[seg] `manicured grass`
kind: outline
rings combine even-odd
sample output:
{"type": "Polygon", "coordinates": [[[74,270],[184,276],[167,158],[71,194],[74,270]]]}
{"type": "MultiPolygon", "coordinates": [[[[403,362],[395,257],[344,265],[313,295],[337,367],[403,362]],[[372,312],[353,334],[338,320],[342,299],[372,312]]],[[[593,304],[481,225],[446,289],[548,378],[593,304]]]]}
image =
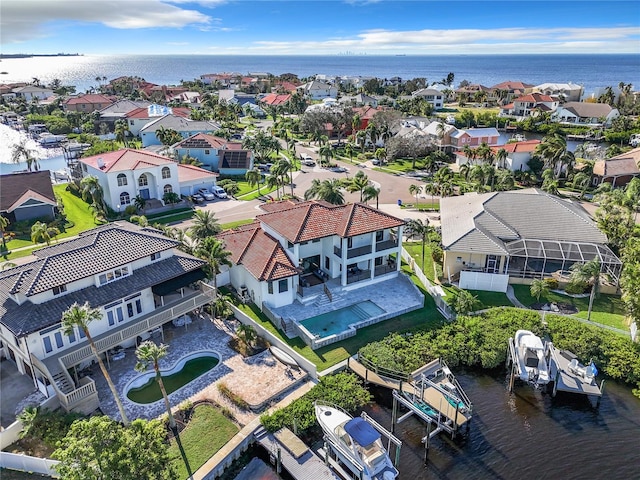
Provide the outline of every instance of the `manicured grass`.
{"type": "Polygon", "coordinates": [[[505,294],[500,292],[483,291],[477,290],[468,290],[473,296],[477,297],[478,301],[481,305],[480,309],[485,309],[495,307],[507,306],[512,307],[513,305],[509,300],[505,294]]]}
{"type": "Polygon", "coordinates": [[[433,260],[430,247],[429,242],[425,242],[424,259],[425,265],[422,264],[422,242],[404,242],[403,246],[412,257],[425,274],[427,278],[433,282],[435,282],[436,275],[442,278],[442,267],[440,264],[436,264],[433,260]]]}
{"type": "Polygon", "coordinates": [[[89,209],[89,205],[82,199],[72,194],[66,190],[66,184],[53,185],[54,193],[61,197],[67,219],[75,225],[61,234],[57,238],[63,238],[76,235],[82,232],[96,227],[94,217],[89,209]]]}
{"type": "MultiPolygon", "coordinates": [[[[186,428],[179,434],[180,442],[185,453],[192,474],[226,444],[240,430],[233,422],[223,415],[219,408],[208,405],[195,406],[193,415],[186,428]]],[[[178,474],[179,479],[186,479],[189,475],[177,441],[173,438],[170,443],[169,452],[174,466],[178,474]]]]}
{"type": "Polygon", "coordinates": [[[223,230],[227,230],[239,227],[240,226],[252,223],[254,222],[254,219],[243,219],[245,220],[240,220],[223,224],[220,225],[223,230]]]}
{"type": "Polygon", "coordinates": [[[173,214],[149,220],[150,224],[158,223],[163,224],[167,224],[191,219],[194,215],[194,210],[190,210],[185,212],[173,214]]]}
{"type": "Polygon", "coordinates": [[[402,208],[410,208],[422,211],[422,210],[431,211],[439,211],[440,209],[439,201],[435,200],[432,201],[430,200],[413,204],[410,203],[402,205],[402,208]]]}
{"type": "Polygon", "coordinates": [[[182,207],[180,208],[175,208],[174,210],[158,213],[147,215],[145,215],[147,219],[151,221],[157,218],[162,217],[169,215],[171,215],[184,214],[189,212],[193,212],[193,209],[189,207],[182,207]]]}
{"type": "MultiPolygon", "coordinates": [[[[624,330],[628,330],[628,325],[625,318],[626,313],[624,305],[620,297],[615,295],[610,295],[600,294],[594,301],[590,320],[594,322],[624,330]]],[[[578,309],[577,318],[587,319],[589,297],[579,298],[575,298],[553,292],[550,292],[546,299],[541,298],[540,302],[549,302],[566,303],[574,306],[578,309]]],[[[513,285],[516,296],[526,307],[538,302],[530,295],[530,287],[527,285],[513,285]]]]}
{"type": "Polygon", "coordinates": [[[409,159],[398,159],[396,160],[390,161],[381,168],[385,170],[389,170],[393,172],[397,172],[404,173],[424,168],[424,159],[416,159],[414,164],[414,161],[409,159]]]}
{"type": "MultiPolygon", "coordinates": [[[[316,365],[318,371],[324,370],[340,362],[357,353],[360,348],[369,343],[383,339],[392,331],[398,332],[435,329],[445,321],[437,309],[433,300],[416,277],[412,275],[412,279],[425,296],[425,304],[422,308],[370,326],[358,329],[357,335],[314,351],[299,338],[289,339],[272,324],[254,304],[241,305],[237,307],[266,329],[286,343],[299,354],[316,365]]],[[[405,273],[410,273],[404,266],[405,273]]]]}

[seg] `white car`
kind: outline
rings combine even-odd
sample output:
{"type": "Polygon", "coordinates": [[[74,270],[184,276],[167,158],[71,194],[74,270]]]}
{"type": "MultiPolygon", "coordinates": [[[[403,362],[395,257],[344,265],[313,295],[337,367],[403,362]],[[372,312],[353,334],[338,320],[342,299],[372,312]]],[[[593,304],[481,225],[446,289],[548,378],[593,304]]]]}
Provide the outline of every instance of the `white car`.
{"type": "Polygon", "coordinates": [[[216,186],[212,188],[213,195],[214,195],[218,198],[223,199],[227,198],[227,194],[225,190],[222,187],[216,186]]]}
{"type": "Polygon", "coordinates": [[[198,190],[198,193],[202,196],[207,200],[214,200],[215,198],[214,194],[209,191],[209,190],[205,188],[202,188],[198,190]]]}

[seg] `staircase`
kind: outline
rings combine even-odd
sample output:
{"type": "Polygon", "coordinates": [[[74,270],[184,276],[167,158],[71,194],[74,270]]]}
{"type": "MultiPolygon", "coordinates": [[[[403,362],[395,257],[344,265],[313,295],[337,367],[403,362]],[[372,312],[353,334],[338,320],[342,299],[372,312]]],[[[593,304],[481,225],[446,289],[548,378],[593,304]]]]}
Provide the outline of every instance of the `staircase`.
{"type": "Polygon", "coordinates": [[[72,392],[76,387],[70,384],[70,380],[69,375],[61,371],[52,376],[58,389],[63,393],[68,394],[72,392]]]}
{"type": "Polygon", "coordinates": [[[296,331],[295,325],[295,321],[291,319],[289,319],[282,318],[281,323],[283,330],[285,334],[288,338],[294,338],[298,336],[297,329],[296,331]]]}

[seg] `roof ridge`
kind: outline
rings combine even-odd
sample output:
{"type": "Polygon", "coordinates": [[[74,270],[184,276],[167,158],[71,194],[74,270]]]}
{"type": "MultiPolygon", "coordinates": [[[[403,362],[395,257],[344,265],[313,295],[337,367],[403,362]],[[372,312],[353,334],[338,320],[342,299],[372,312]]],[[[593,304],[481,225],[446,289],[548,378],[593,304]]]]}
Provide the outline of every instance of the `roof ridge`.
{"type": "Polygon", "coordinates": [[[352,223],[355,212],[355,208],[356,204],[352,202],[352,204],[342,206],[347,208],[345,208],[345,212],[347,216],[342,232],[339,233],[340,237],[345,238],[350,227],[352,223]]]}
{"type": "MultiPolygon", "coordinates": [[[[244,257],[249,250],[251,245],[256,238],[258,231],[261,231],[261,228],[257,228],[252,231],[252,232],[248,240],[245,244],[240,255],[239,254],[237,263],[240,264],[242,261],[244,257]]],[[[240,232],[242,231],[237,231],[240,232]]]]}

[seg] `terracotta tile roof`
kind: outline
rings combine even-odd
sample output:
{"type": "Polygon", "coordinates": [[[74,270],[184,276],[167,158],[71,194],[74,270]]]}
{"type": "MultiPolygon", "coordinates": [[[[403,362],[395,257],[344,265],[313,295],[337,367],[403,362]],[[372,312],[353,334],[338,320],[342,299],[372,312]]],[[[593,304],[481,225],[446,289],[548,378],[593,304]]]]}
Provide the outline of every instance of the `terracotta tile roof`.
{"type": "Polygon", "coordinates": [[[219,176],[217,173],[206,170],[192,165],[188,165],[178,164],[178,178],[179,182],[187,182],[199,179],[209,179],[212,181],[219,176]]]}
{"type": "Polygon", "coordinates": [[[361,120],[363,120],[368,119],[368,120],[372,119],[375,114],[383,110],[369,106],[363,106],[365,107],[361,107],[353,108],[354,113],[360,116],[361,120]]]}
{"type": "Polygon", "coordinates": [[[518,102],[523,103],[532,103],[549,102],[553,102],[557,100],[552,97],[547,95],[537,93],[531,93],[517,98],[513,100],[514,103],[518,102]]]}
{"type": "Polygon", "coordinates": [[[132,170],[149,165],[156,166],[171,164],[176,163],[169,158],[142,150],[123,149],[113,152],[107,152],[97,155],[80,159],[79,161],[95,168],[106,172],[115,171],[125,171],[132,170]],[[101,168],[98,165],[98,159],[102,159],[105,167],[101,168]]]}
{"type": "Polygon", "coordinates": [[[87,94],[76,97],[70,98],[64,103],[68,105],[83,104],[110,104],[115,102],[112,98],[99,94],[87,94]]]}
{"type": "Polygon", "coordinates": [[[274,212],[260,215],[256,218],[294,244],[324,237],[335,235],[345,238],[373,232],[384,229],[397,227],[404,224],[402,220],[360,203],[344,205],[332,205],[325,202],[311,201],[300,203],[274,212]]]}
{"type": "Polygon", "coordinates": [[[526,89],[535,87],[534,85],[526,84],[522,82],[518,81],[505,81],[491,87],[493,89],[510,90],[514,90],[523,91],[526,89]]]}
{"type": "Polygon", "coordinates": [[[242,265],[259,281],[272,281],[296,275],[300,272],[293,264],[278,241],[261,229],[258,221],[234,230],[224,232],[218,236],[225,244],[225,248],[231,252],[231,261],[237,265],[242,265]]]}
{"type": "Polygon", "coordinates": [[[530,140],[511,143],[503,145],[496,146],[492,146],[491,148],[495,153],[501,149],[505,149],[508,153],[516,153],[533,152],[537,146],[541,143],[540,140],[533,139],[535,140],[530,140]]]}
{"type": "Polygon", "coordinates": [[[291,94],[277,94],[273,93],[267,95],[260,100],[260,103],[262,103],[273,106],[279,106],[284,104],[289,101],[291,94]]]}
{"type": "Polygon", "coordinates": [[[12,208],[17,201],[23,198],[31,191],[33,196],[41,200],[44,198],[55,205],[56,203],[55,196],[53,192],[50,173],[47,169],[43,171],[2,175],[0,177],[0,211],[6,211],[12,208]]]}

